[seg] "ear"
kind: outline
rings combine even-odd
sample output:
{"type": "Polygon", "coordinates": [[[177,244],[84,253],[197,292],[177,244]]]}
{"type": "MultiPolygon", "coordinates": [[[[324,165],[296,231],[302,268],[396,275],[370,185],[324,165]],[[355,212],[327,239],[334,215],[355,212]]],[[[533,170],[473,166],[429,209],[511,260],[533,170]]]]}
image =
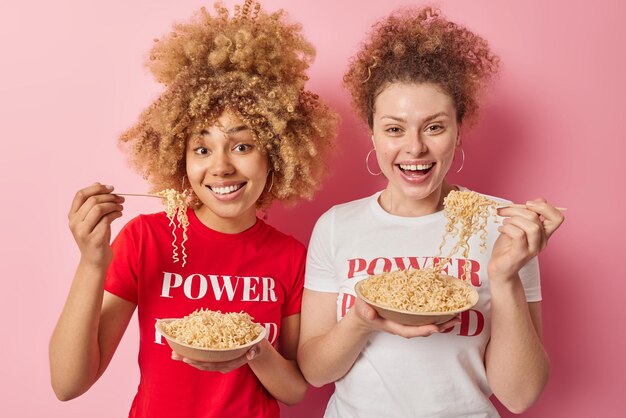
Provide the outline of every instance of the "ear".
{"type": "Polygon", "coordinates": [[[375,150],[376,147],[374,139],[374,135],[372,133],[371,137],[372,145],[375,150]]]}
{"type": "Polygon", "coordinates": [[[456,143],[456,148],[462,147],[461,146],[462,144],[460,132],[457,134],[456,143]]]}

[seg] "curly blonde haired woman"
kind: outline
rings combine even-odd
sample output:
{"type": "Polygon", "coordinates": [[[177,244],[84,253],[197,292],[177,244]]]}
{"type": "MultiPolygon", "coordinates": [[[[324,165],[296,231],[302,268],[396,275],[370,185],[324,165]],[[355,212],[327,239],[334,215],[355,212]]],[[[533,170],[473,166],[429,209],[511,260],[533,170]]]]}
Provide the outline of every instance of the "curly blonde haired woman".
{"type": "Polygon", "coordinates": [[[280,415],[277,400],[290,405],[303,399],[307,385],[296,364],[300,309],[306,248],[294,239],[277,231],[256,216],[274,200],[291,201],[312,196],[325,169],[323,161],[335,137],[337,117],[317,96],[305,89],[306,71],[315,54],[312,45],[302,37],[299,25],[288,23],[282,11],[268,15],[255,1],[246,1],[231,14],[219,5],[213,15],[203,8],[188,22],[175,25],[172,32],[154,43],[147,65],[165,89],[157,100],[142,113],[138,122],[119,138],[133,164],[152,185],[153,192],[164,190],[187,196],[187,231],[173,230],[165,211],[132,219],[109,246],[110,223],[122,215],[124,197],[115,194],[113,187],[96,183],[77,192],[69,212],[70,228],[82,254],[67,301],[52,337],[49,349],[52,385],[59,400],[73,399],[88,390],[105,371],[136,308],[140,332],[139,365],[141,377],[129,417],[274,417],[280,415]],[[222,363],[200,363],[175,355],[154,328],[157,318],[183,317],[200,308],[224,312],[246,312],[266,328],[268,337],[237,359],[222,363]],[[173,233],[177,252],[172,256],[173,233]]]}

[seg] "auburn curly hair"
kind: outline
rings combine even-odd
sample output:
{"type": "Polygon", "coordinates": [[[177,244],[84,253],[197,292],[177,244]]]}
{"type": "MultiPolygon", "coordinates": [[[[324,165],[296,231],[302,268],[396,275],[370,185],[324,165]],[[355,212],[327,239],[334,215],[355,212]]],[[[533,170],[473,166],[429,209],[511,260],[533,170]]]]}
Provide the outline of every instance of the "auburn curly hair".
{"type": "Polygon", "coordinates": [[[396,82],[409,83],[420,83],[427,82],[436,84],[452,97],[456,108],[458,123],[462,122],[464,118],[474,116],[478,107],[478,97],[482,89],[498,70],[499,59],[491,51],[486,40],[463,27],[442,17],[439,10],[428,7],[414,9],[401,9],[374,25],[368,41],[362,45],[361,49],[351,61],[348,71],[344,76],[344,84],[352,95],[353,105],[361,118],[372,128],[375,99],[388,84],[396,82]]]}
{"type": "Polygon", "coordinates": [[[156,40],[146,64],[158,82],[166,86],[160,97],[141,114],[137,123],[121,135],[119,142],[129,155],[130,163],[151,183],[152,191],[167,189],[181,190],[186,168],[185,151],[187,141],[203,126],[211,126],[226,109],[236,114],[253,132],[257,147],[267,153],[274,174],[272,190],[265,190],[257,202],[258,209],[266,208],[273,199],[292,201],[302,198],[311,198],[325,172],[326,155],[334,143],[339,118],[317,95],[305,89],[306,72],[315,55],[314,47],[301,36],[301,25],[286,23],[283,10],[267,15],[257,1],[247,0],[231,14],[218,2],[213,16],[204,7],[187,22],[175,24],[171,33],[156,40]]]}

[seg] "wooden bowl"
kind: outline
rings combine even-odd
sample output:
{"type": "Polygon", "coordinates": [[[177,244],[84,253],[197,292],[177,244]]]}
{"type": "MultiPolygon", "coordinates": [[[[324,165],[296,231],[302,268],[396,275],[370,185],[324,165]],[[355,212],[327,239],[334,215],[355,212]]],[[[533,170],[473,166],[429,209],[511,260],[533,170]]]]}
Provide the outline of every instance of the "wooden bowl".
{"type": "MultiPolygon", "coordinates": [[[[379,316],[400,324],[416,326],[418,325],[439,324],[444,323],[460,313],[468,310],[478,303],[478,292],[472,286],[468,286],[470,291],[470,296],[467,304],[461,308],[456,310],[441,312],[413,312],[381,305],[363,296],[361,292],[361,287],[363,283],[372,278],[368,278],[356,283],[355,290],[359,298],[360,298],[375,309],[379,316]]],[[[464,282],[454,277],[445,275],[441,275],[442,278],[456,286],[467,286],[464,282]]]]}
{"type": "Polygon", "coordinates": [[[162,323],[168,323],[179,318],[169,318],[165,319],[160,319],[156,321],[155,328],[165,339],[174,352],[183,357],[200,362],[223,362],[235,359],[245,354],[251,348],[262,340],[266,334],[266,328],[258,324],[257,325],[260,331],[259,334],[255,340],[244,345],[233,348],[203,348],[194,346],[177,341],[166,333],[162,328],[162,323]]]}

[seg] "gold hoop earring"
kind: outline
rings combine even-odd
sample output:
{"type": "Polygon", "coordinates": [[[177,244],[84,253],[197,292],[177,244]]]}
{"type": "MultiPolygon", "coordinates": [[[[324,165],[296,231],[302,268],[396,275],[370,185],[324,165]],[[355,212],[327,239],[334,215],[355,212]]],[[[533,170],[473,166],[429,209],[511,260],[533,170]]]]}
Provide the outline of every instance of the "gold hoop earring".
{"type": "Polygon", "coordinates": [[[465,158],[465,154],[463,149],[461,145],[460,147],[462,160],[461,165],[457,170],[456,173],[460,173],[462,170],[464,166],[465,158]]]}
{"type": "Polygon", "coordinates": [[[185,181],[186,177],[185,174],[182,178],[181,185],[181,192],[185,198],[185,199],[187,206],[191,207],[195,207],[201,204],[201,203],[195,194],[193,189],[190,184],[188,189],[185,186],[185,181]]]}
{"type": "Polygon", "coordinates": [[[267,191],[268,193],[271,192],[273,185],[274,176],[273,173],[275,171],[271,170],[267,173],[271,176],[270,185],[269,189],[267,191]]]}
{"type": "Polygon", "coordinates": [[[381,174],[382,172],[382,170],[377,173],[375,173],[370,169],[369,164],[369,159],[373,151],[374,153],[375,149],[376,148],[372,148],[368,153],[365,160],[366,168],[369,173],[374,176],[377,176],[381,174]]]}

